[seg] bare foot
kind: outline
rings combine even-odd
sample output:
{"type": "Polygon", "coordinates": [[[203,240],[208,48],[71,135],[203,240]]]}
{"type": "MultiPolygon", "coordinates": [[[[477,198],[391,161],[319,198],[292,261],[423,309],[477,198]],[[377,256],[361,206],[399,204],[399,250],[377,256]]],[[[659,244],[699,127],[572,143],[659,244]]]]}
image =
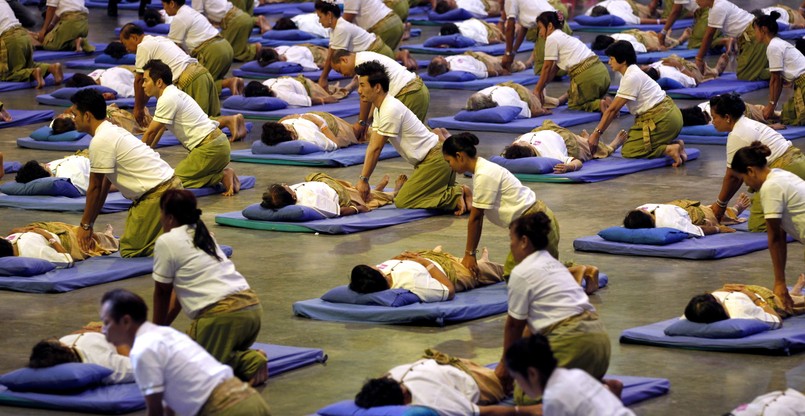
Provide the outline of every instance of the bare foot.
{"type": "Polygon", "coordinates": [[[1,109],[0,110],[0,121],[7,122],[9,122],[13,120],[13,118],[9,112],[4,108],[3,108],[1,109]]]}
{"type": "Polygon", "coordinates": [[[511,68],[511,72],[513,73],[522,71],[526,69],[526,66],[524,62],[517,60],[512,64],[511,68]]]}
{"type": "Polygon", "coordinates": [[[413,58],[408,50],[399,50],[395,55],[396,60],[400,61],[408,70],[413,72],[417,71],[418,67],[417,61],[413,58]]]}
{"type": "Polygon", "coordinates": [[[720,76],[723,73],[727,66],[729,62],[729,56],[727,53],[723,53],[719,58],[716,64],[715,69],[720,76]]]}
{"type": "Polygon", "coordinates": [[[271,26],[267,19],[262,15],[261,14],[258,18],[257,25],[260,29],[260,33],[263,34],[266,32],[271,30],[271,26]]]}
{"type": "Polygon", "coordinates": [[[222,195],[225,196],[232,196],[240,190],[240,182],[236,175],[234,170],[230,168],[225,168],[223,171],[223,177],[222,182],[226,190],[222,195]]]}
{"type": "Polygon", "coordinates": [[[386,174],[381,179],[378,183],[375,188],[375,190],[379,191],[383,191],[389,182],[390,180],[389,176],[386,174]]]}
{"type": "Polygon", "coordinates": [[[402,40],[408,40],[411,36],[410,32],[412,24],[410,22],[406,22],[404,25],[404,31],[403,35],[402,40]]]}
{"type": "Polygon", "coordinates": [[[609,145],[614,150],[616,150],[623,145],[623,144],[628,138],[628,133],[624,130],[620,130],[616,136],[613,140],[609,145]]]}
{"type": "MultiPolygon", "coordinates": [[[[249,386],[258,386],[264,384],[268,379],[269,374],[268,373],[268,369],[267,364],[262,366],[261,366],[249,381],[249,386]]],[[[267,358],[266,353],[261,350],[254,350],[262,355],[267,358]]]]}
{"type": "Polygon", "coordinates": [[[481,261],[489,261],[489,251],[487,247],[483,247],[480,258],[478,259],[481,261]]]}
{"type": "Polygon", "coordinates": [[[84,51],[82,47],[83,38],[82,37],[78,37],[75,41],[75,51],[78,53],[83,53],[84,51]]]}
{"type": "Polygon", "coordinates": [[[670,144],[666,146],[665,155],[672,158],[674,160],[673,167],[678,167],[685,163],[686,156],[684,152],[684,145],[681,140],[674,143],[670,144]]]}
{"type": "Polygon", "coordinates": [[[435,128],[431,131],[434,133],[438,136],[440,142],[443,142],[448,139],[451,135],[451,134],[447,129],[443,128],[435,128]]]}
{"type": "Polygon", "coordinates": [[[800,274],[798,277],[797,281],[790,292],[789,293],[793,295],[802,295],[802,291],[805,286],[805,274],[800,274]]]}
{"type": "Polygon", "coordinates": [[[107,224],[103,232],[105,234],[110,236],[114,236],[114,230],[112,225],[111,224],[107,224]]]}
{"type": "Polygon", "coordinates": [[[600,106],[600,110],[603,114],[608,109],[612,102],[611,98],[607,96],[608,97],[601,98],[599,106],[600,106]]]}
{"type": "Polygon", "coordinates": [[[61,85],[64,79],[63,69],[61,63],[54,63],[49,65],[48,72],[53,75],[54,79],[54,85],[61,85]]]}
{"type": "Polygon", "coordinates": [[[471,206],[472,200],[472,192],[470,188],[466,185],[462,185],[462,194],[458,201],[457,207],[454,211],[454,215],[461,216],[469,212],[471,206]]]}
{"type": "Polygon", "coordinates": [[[739,196],[733,208],[736,212],[736,215],[740,214],[747,208],[751,205],[751,199],[747,193],[742,192],[739,196]]]}
{"type": "Polygon", "coordinates": [[[585,270],[583,274],[583,278],[586,283],[585,288],[585,292],[587,295],[591,295],[599,289],[599,274],[600,272],[598,268],[594,266],[585,266],[585,270]]]}
{"type": "Polygon", "coordinates": [[[248,132],[246,128],[246,124],[244,116],[241,114],[236,114],[234,117],[236,130],[231,132],[233,140],[239,140],[244,138],[247,136],[248,132]]]}
{"type": "Polygon", "coordinates": [[[432,251],[436,253],[441,253],[443,250],[443,246],[441,245],[439,245],[435,247],[430,251],[432,251]]]}
{"type": "Polygon", "coordinates": [[[400,175],[399,175],[395,182],[394,194],[396,195],[405,183],[407,182],[408,178],[406,175],[402,174],[400,175]]]}
{"type": "Polygon", "coordinates": [[[41,89],[45,86],[45,82],[41,72],[41,69],[37,67],[33,71],[31,76],[33,77],[37,84],[36,89],[41,89]]]}
{"type": "Polygon", "coordinates": [[[231,87],[232,95],[241,95],[244,90],[244,88],[245,84],[243,79],[239,77],[235,77],[231,87]]]}
{"type": "Polygon", "coordinates": [[[623,387],[623,383],[618,380],[610,379],[604,379],[603,381],[605,385],[614,395],[620,399],[622,393],[623,387]]]}

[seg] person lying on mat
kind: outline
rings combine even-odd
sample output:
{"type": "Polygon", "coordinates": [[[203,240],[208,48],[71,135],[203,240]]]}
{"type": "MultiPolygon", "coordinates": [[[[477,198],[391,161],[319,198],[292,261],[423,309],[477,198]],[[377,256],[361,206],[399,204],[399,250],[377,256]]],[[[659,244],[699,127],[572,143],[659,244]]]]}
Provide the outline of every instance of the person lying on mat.
{"type": "Polygon", "coordinates": [[[460,55],[447,56],[447,57],[440,55],[433,58],[428,66],[427,71],[428,75],[434,77],[445,73],[449,71],[460,71],[472,73],[478,79],[483,79],[489,77],[505,76],[515,72],[523,71],[527,66],[521,61],[515,61],[511,66],[511,71],[504,68],[501,63],[501,58],[492,56],[482,52],[467,51],[460,55]]]}
{"type": "Polygon", "coordinates": [[[273,146],[283,142],[298,140],[312,143],[327,151],[331,151],[360,143],[357,139],[350,123],[334,115],[324,112],[308,112],[285,116],[277,122],[266,122],[262,128],[261,142],[269,146],[273,146]]]}
{"type": "Polygon", "coordinates": [[[440,29],[440,35],[444,36],[456,34],[472,39],[479,45],[484,45],[499,44],[504,42],[505,38],[500,28],[497,26],[478,19],[473,18],[465,21],[453,22],[444,24],[440,29]]]}
{"type": "Polygon", "coordinates": [[[759,396],[755,398],[749,403],[741,404],[730,412],[724,416],[753,416],[776,415],[795,415],[805,407],[805,394],[792,388],[788,388],[783,391],[773,391],[759,396]]]}
{"type": "Polygon", "coordinates": [[[623,32],[605,35],[598,35],[592,43],[590,48],[594,51],[604,51],[616,41],[625,41],[630,42],[637,53],[642,53],[662,51],[677,47],[679,44],[684,43],[687,39],[688,32],[684,32],[677,40],[670,37],[666,37],[665,44],[661,43],[656,32],[646,31],[632,29],[623,32]]]}
{"type": "Polygon", "coordinates": [[[545,120],[540,127],[520,136],[510,145],[504,149],[502,156],[507,159],[514,159],[532,157],[543,157],[556,159],[562,162],[554,166],[554,173],[566,173],[580,170],[585,162],[595,159],[602,159],[608,157],[620,147],[628,136],[623,129],[610,144],[599,144],[597,152],[593,154],[590,150],[588,139],[589,135],[585,129],[579,136],[565,128],[559,126],[551,120],[545,120]]]}
{"type": "MultiPolygon", "coordinates": [[[[680,109],[683,117],[683,126],[713,125],[710,107],[710,102],[706,101],[694,106],[680,109]]],[[[746,110],[744,114],[747,118],[763,123],[767,122],[763,116],[763,111],[765,107],[763,104],[746,104],[746,110]]],[[[768,124],[773,129],[777,130],[786,128],[783,124],[768,124]]],[[[779,111],[775,114],[779,117],[779,111]]]]}
{"type": "Polygon", "coordinates": [[[192,2],[192,8],[207,18],[212,25],[221,29],[220,34],[231,46],[233,51],[233,60],[241,62],[253,61],[259,53],[262,47],[261,42],[249,43],[249,39],[252,33],[252,28],[259,25],[260,19],[254,19],[251,14],[242,11],[227,0],[197,0],[192,2]]]}
{"type": "Polygon", "coordinates": [[[499,106],[513,106],[522,108],[517,118],[530,118],[552,113],[549,109],[556,107],[566,100],[566,95],[559,98],[545,97],[546,102],[544,106],[538,96],[528,88],[512,81],[508,81],[489,87],[485,88],[473,94],[468,98],[465,110],[470,111],[476,111],[499,106]]]}
{"type": "Polygon", "coordinates": [[[70,179],[70,181],[83,196],[86,192],[89,183],[90,169],[90,162],[88,157],[84,154],[71,155],[45,163],[41,163],[36,160],[30,160],[24,164],[16,174],[15,181],[19,183],[28,183],[37,179],[49,177],[57,177],[70,179]]]}
{"type": "Polygon", "coordinates": [[[145,23],[147,27],[154,27],[160,24],[170,24],[174,18],[166,13],[164,9],[157,10],[149,7],[145,11],[142,16],[142,18],[145,23]]]}
{"type": "Polygon", "coordinates": [[[268,406],[258,392],[246,383],[234,376],[233,369],[219,361],[187,335],[168,326],[160,326],[147,321],[148,307],[140,296],[123,289],[115,289],[105,293],[101,300],[100,314],[106,339],[117,347],[124,346],[130,348],[130,357],[136,381],[145,399],[148,414],[159,415],[235,414],[242,415],[269,416],[270,412],[268,406]]]}
{"type": "Polygon", "coordinates": [[[537,405],[520,407],[501,405],[495,405],[507,397],[504,387],[495,375],[494,371],[469,360],[451,356],[429,348],[420,360],[394,367],[381,377],[367,380],[355,398],[355,405],[365,409],[383,406],[398,405],[424,406],[443,416],[484,415],[509,416],[541,414],[537,405]]]}
{"type": "Polygon", "coordinates": [[[125,355],[120,354],[116,347],[107,340],[105,335],[100,332],[88,331],[68,335],[58,338],[50,338],[39,341],[32,349],[28,364],[29,368],[38,369],[47,368],[66,363],[83,363],[99,365],[113,371],[113,373],[102,380],[102,384],[118,384],[131,383],[135,381],[133,369],[130,358],[125,355]]]}
{"type": "Polygon", "coordinates": [[[711,68],[705,65],[705,72],[701,72],[698,68],[695,63],[686,60],[675,54],[648,65],[641,66],[642,70],[656,81],[660,78],[669,78],[679,83],[686,88],[692,88],[697,86],[703,82],[716,79],[723,73],[729,61],[729,55],[724,52],[720,57],[715,67],[711,68]]]}
{"type": "Polygon", "coordinates": [[[779,25],[784,25],[788,27],[788,30],[793,30],[805,28],[805,15],[802,10],[796,10],[788,6],[781,4],[776,4],[778,5],[752,10],[751,13],[757,17],[760,15],[771,15],[773,12],[778,14],[776,20],[779,25]]]}
{"type": "Polygon", "coordinates": [[[623,388],[623,383],[613,379],[606,379],[602,382],[592,377],[583,370],[558,367],[555,355],[560,354],[553,351],[547,338],[541,334],[536,334],[520,339],[507,349],[504,356],[507,371],[522,391],[528,396],[534,399],[541,399],[541,414],[548,415],[578,416],[599,415],[622,416],[634,416],[633,412],[624,405],[619,398],[623,388]]]}
{"type": "Polygon", "coordinates": [[[298,205],[311,208],[328,218],[352,215],[367,212],[391,204],[402,186],[409,179],[404,175],[400,175],[395,182],[395,189],[391,192],[384,191],[389,181],[389,176],[384,176],[374,189],[370,191],[369,199],[362,198],[354,185],[344,180],[337,179],[323,173],[311,173],[306,176],[304,182],[291,185],[283,184],[271,184],[262,197],[261,207],[268,209],[279,209],[292,205],[298,205]]]}
{"type": "Polygon", "coordinates": [[[682,165],[687,159],[683,141],[677,139],[682,127],[682,118],[680,110],[658,84],[636,66],[636,54],[631,44],[625,41],[617,41],[606,49],[610,67],[622,76],[619,88],[615,98],[603,114],[602,118],[588,139],[590,144],[591,152],[595,153],[600,139],[606,129],[619,114],[622,107],[626,105],[631,113],[635,115],[635,122],[628,131],[628,137],[622,147],[623,158],[657,158],[666,156],[672,158],[674,168],[682,165]]]}
{"type": "MultiPolygon", "coordinates": [[[[728,132],[726,148],[726,170],[714,210],[717,219],[721,220],[728,203],[744,183],[743,176],[732,168],[732,164],[737,151],[742,148],[753,145],[756,140],[766,146],[770,151],[768,158],[764,158],[770,168],[775,168],[785,170],[800,178],[805,178],[805,155],[790,141],[785,139],[782,135],[765,124],[752,120],[745,116],[746,106],[738,94],[730,93],[714,97],[710,100],[713,125],[717,131],[728,132]]],[[[766,228],[760,194],[756,192],[752,199],[752,204],[748,221],[748,230],[754,232],[764,232],[766,228]]]]}
{"type": "Polygon", "coordinates": [[[584,15],[595,17],[610,15],[616,16],[622,19],[627,25],[650,24],[661,24],[665,23],[665,19],[656,19],[650,17],[648,7],[644,5],[636,6],[637,2],[632,2],[625,0],[606,0],[600,2],[596,5],[585,11],[584,15]]]}
{"type": "Polygon", "coordinates": [[[44,22],[39,32],[31,32],[30,34],[37,48],[53,51],[70,51],[90,53],[95,52],[95,46],[90,43],[87,38],[89,30],[88,11],[83,2],[74,0],[48,0],[44,18],[44,22]]]}
{"type": "Polygon", "coordinates": [[[22,227],[12,229],[10,234],[4,238],[0,238],[0,242],[3,246],[1,257],[11,256],[30,257],[49,261],[59,268],[71,267],[75,261],[81,261],[91,257],[107,255],[118,251],[119,243],[113,232],[111,225],[107,225],[103,233],[97,232],[92,234],[93,248],[85,249],[79,244],[77,236],[79,226],[72,225],[59,222],[35,222],[22,227]]]}
{"type": "Polygon", "coordinates": [[[774,117],[777,104],[782,92],[783,82],[792,84],[793,93],[789,100],[783,104],[780,120],[785,125],[805,125],[805,66],[805,55],[790,43],[777,37],[778,29],[778,24],[775,19],[779,14],[773,11],[770,15],[762,15],[755,18],[754,29],[756,38],[762,43],[766,45],[766,53],[769,64],[769,70],[771,75],[770,84],[769,100],[763,111],[764,118],[769,119],[774,117]]]}
{"type": "Polygon", "coordinates": [[[287,102],[290,106],[305,107],[335,103],[347,97],[355,88],[357,82],[353,80],[343,88],[337,82],[325,89],[303,75],[299,75],[295,77],[285,76],[267,79],[262,82],[256,81],[250,81],[244,90],[244,97],[275,97],[287,102]]]}
{"type": "MultiPolygon", "coordinates": [[[[40,89],[45,86],[45,77],[52,73],[55,85],[60,85],[64,78],[61,63],[36,63],[33,59],[33,51],[32,40],[28,31],[23,28],[15,16],[11,6],[3,0],[0,4],[0,16],[4,16],[0,23],[0,38],[5,45],[6,53],[0,54],[0,81],[7,82],[25,82],[36,81],[36,88],[40,89]]],[[[8,114],[0,110],[0,120],[9,121],[8,114]]]]}
{"type": "Polygon", "coordinates": [[[291,17],[280,17],[269,30],[279,31],[288,30],[297,30],[311,34],[321,38],[330,38],[330,32],[320,23],[319,18],[316,13],[304,13],[291,17]]]}
{"type": "Polygon", "coordinates": [[[501,15],[501,7],[502,3],[496,1],[484,0],[431,0],[432,10],[438,14],[443,14],[456,9],[463,9],[467,11],[477,18],[496,17],[501,15]]]}
{"type": "Polygon", "coordinates": [[[327,49],[322,47],[311,44],[300,44],[302,45],[283,46],[279,46],[275,48],[269,47],[262,48],[257,58],[258,64],[263,67],[275,62],[283,62],[296,63],[302,66],[304,71],[315,71],[322,68],[326,60],[327,49]]]}
{"type": "Polygon", "coordinates": [[[135,74],[131,69],[124,67],[113,67],[106,69],[97,69],[88,74],[76,73],[64,83],[65,87],[76,88],[99,85],[115,90],[117,94],[107,92],[103,94],[104,98],[111,100],[118,98],[125,98],[134,97],[134,84],[135,74]]]}
{"type": "Polygon", "coordinates": [[[738,223],[746,221],[737,217],[750,205],[750,198],[743,192],[734,207],[727,208],[725,217],[720,224],[714,213],[713,205],[702,205],[699,201],[687,200],[676,200],[663,204],[644,204],[628,212],[623,222],[626,229],[637,229],[667,227],[686,232],[694,236],[701,237],[705,235],[717,234],[722,232],[731,233],[736,231],[725,225],[738,223]]]}
{"type": "MultiPolygon", "coordinates": [[[[548,339],[556,357],[558,366],[564,368],[576,368],[584,371],[600,382],[610,365],[610,341],[605,329],[587,295],[574,279],[566,267],[546,251],[554,227],[550,218],[542,211],[515,219],[509,227],[510,247],[517,265],[512,272],[508,284],[508,315],[504,326],[503,351],[507,351],[515,342],[529,334],[542,334],[548,339]]],[[[501,353],[501,360],[494,372],[507,388],[507,393],[511,391],[512,379],[506,368],[504,357],[501,353]]],[[[514,389],[515,403],[519,405],[535,403],[526,397],[520,386],[514,389]]]]}

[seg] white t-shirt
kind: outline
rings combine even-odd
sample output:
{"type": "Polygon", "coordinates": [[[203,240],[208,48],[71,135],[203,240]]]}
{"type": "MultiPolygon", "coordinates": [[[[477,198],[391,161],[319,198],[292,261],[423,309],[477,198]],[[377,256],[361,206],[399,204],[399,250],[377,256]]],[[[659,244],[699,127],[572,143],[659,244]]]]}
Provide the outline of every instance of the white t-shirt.
{"type": "Polygon", "coordinates": [[[11,8],[6,1],[0,1],[0,36],[4,32],[8,30],[21,25],[19,21],[16,17],[11,8]]]}
{"type": "Polygon", "coordinates": [[[193,150],[203,140],[218,127],[218,122],[213,120],[205,113],[194,99],[174,85],[168,85],[158,100],[153,120],[171,127],[171,130],[184,147],[193,150]]]}
{"type": "Polygon", "coordinates": [[[138,329],[130,354],[136,381],[141,392],[145,396],[163,392],[164,403],[179,415],[194,415],[198,413],[216,386],[233,377],[233,371],[230,367],[220,363],[198,344],[187,335],[168,326],[158,326],[146,321],[138,329]]]}
{"type": "Polygon", "coordinates": [[[766,180],[759,191],[765,219],[781,219],[782,228],[790,235],[801,242],[805,242],[805,182],[793,173],[780,169],[772,169],[766,180]]]}
{"type": "Polygon", "coordinates": [[[114,371],[111,375],[103,379],[104,384],[115,384],[130,383],[134,382],[134,374],[130,358],[119,354],[114,345],[107,341],[105,335],[99,332],[84,332],[86,333],[66,335],[58,340],[69,347],[74,347],[80,356],[83,363],[96,364],[114,371]]]}
{"type": "Polygon", "coordinates": [[[741,405],[729,413],[735,416],[761,416],[765,415],[769,416],[773,415],[782,416],[796,416],[801,414],[803,408],[805,408],[805,395],[791,388],[784,391],[775,391],[757,397],[750,403],[741,405]]]}
{"type": "Polygon", "coordinates": [[[779,12],[780,16],[777,20],[778,24],[782,24],[787,26],[791,24],[790,23],[788,11],[782,8],[778,7],[768,7],[760,10],[766,15],[770,15],[770,13],[774,11],[779,12]]]}
{"type": "Polygon", "coordinates": [[[769,68],[770,72],[782,72],[783,78],[787,81],[792,81],[798,78],[805,73],[805,57],[793,44],[774,36],[767,47],[766,54],[769,61],[769,68]]]}
{"type": "Polygon", "coordinates": [[[133,72],[125,68],[119,67],[113,67],[106,69],[98,69],[88,74],[88,76],[103,86],[113,89],[117,92],[118,98],[126,98],[134,96],[134,80],[135,76],[133,72]]]}
{"type": "Polygon", "coordinates": [[[569,156],[565,142],[561,135],[553,131],[546,130],[544,131],[532,132],[521,135],[515,141],[515,143],[525,143],[530,145],[536,149],[540,157],[551,158],[559,160],[566,164],[571,163],[574,158],[569,156]]]}
{"type": "Polygon", "coordinates": [[[653,213],[655,217],[655,226],[658,228],[671,228],[679,230],[698,237],[705,236],[701,228],[693,224],[688,212],[684,209],[675,205],[665,204],[644,204],[635,209],[640,210],[650,213],[653,213]]]}
{"type": "Polygon", "coordinates": [[[338,195],[334,189],[322,182],[314,181],[290,185],[290,188],[296,193],[297,201],[297,205],[309,207],[315,209],[327,218],[332,218],[340,215],[340,208],[338,195]]]}
{"type": "Polygon", "coordinates": [[[709,119],[708,125],[712,125],[712,114],[710,111],[710,105],[709,101],[707,101],[697,105],[700,109],[708,115],[710,116],[710,121],[709,119]]]}
{"type": "Polygon", "coordinates": [[[275,48],[278,54],[285,57],[287,62],[300,64],[305,71],[314,71],[319,69],[315,62],[312,52],[307,47],[294,45],[295,46],[279,46],[275,48]]]}
{"type": "Polygon", "coordinates": [[[430,150],[438,144],[438,136],[427,128],[416,116],[416,115],[401,102],[389,94],[385,98],[380,107],[374,110],[372,129],[387,139],[408,163],[415,166],[425,158],[430,150]]]}
{"type": "Polygon", "coordinates": [[[82,195],[86,194],[89,183],[90,165],[90,161],[88,157],[77,155],[71,155],[64,158],[56,160],[46,163],[54,177],[66,178],[70,179],[71,183],[79,190],[82,195]]]}
{"type": "Polygon", "coordinates": [[[169,179],[174,175],[174,171],[166,162],[161,159],[159,154],[129,132],[122,128],[104,120],[96,130],[96,133],[89,145],[90,173],[103,173],[120,191],[123,196],[131,200],[136,200],[144,193],[169,179]]]}
{"type": "Polygon", "coordinates": [[[355,14],[354,23],[366,30],[370,29],[382,19],[393,11],[380,0],[344,0],[343,13],[355,14]]]}
{"type": "Polygon", "coordinates": [[[276,97],[285,101],[291,106],[308,107],[312,106],[312,101],[303,84],[296,79],[286,76],[268,79],[262,82],[272,91],[273,91],[276,97]]]}
{"type": "Polygon", "coordinates": [[[624,98],[628,100],[626,105],[632,115],[639,115],[651,109],[662,102],[665,98],[666,94],[657,83],[646,74],[636,65],[630,65],[625,72],[621,80],[616,96],[624,98]]]}
{"type": "MultiPolygon", "coordinates": [[[[19,257],[24,257],[35,258],[51,262],[58,268],[67,268],[73,266],[73,260],[69,253],[60,253],[55,250],[44,236],[34,232],[24,232],[11,234],[5,238],[17,247],[19,257]]],[[[53,233],[46,231],[51,237],[50,239],[54,239],[58,242],[59,238],[53,233]]]]}
{"type": "Polygon", "coordinates": [[[382,65],[390,78],[388,95],[394,97],[410,82],[416,79],[417,75],[409,71],[402,65],[396,61],[384,55],[368,51],[356,52],[355,65],[357,66],[365,62],[376,61],[382,65]]]}
{"type": "Polygon", "coordinates": [[[508,19],[515,19],[522,26],[529,29],[536,26],[536,20],[543,12],[556,11],[554,7],[549,4],[547,0],[507,0],[504,5],[506,15],[508,19]]]}
{"type": "Polygon", "coordinates": [[[768,313],[761,307],[755,304],[753,299],[744,293],[738,292],[715,291],[711,293],[723,306],[730,318],[735,319],[749,319],[756,320],[770,324],[773,329],[779,329],[782,325],[780,318],[774,315],[768,313]]]}
{"type": "Polygon", "coordinates": [[[481,0],[456,0],[457,8],[463,9],[467,11],[475,17],[479,18],[483,18],[488,17],[488,13],[486,8],[484,4],[481,0]]]}
{"type": "Polygon", "coordinates": [[[523,185],[509,170],[478,156],[473,177],[472,207],[485,210],[485,217],[491,222],[501,227],[507,227],[515,219],[519,217],[536,202],[536,195],[531,189],[523,185]]]}
{"type": "Polygon", "coordinates": [[[458,28],[461,35],[474,40],[478,45],[485,45],[489,44],[489,35],[488,30],[484,23],[477,19],[473,18],[465,21],[454,22],[458,28]]]}
{"type": "Polygon", "coordinates": [[[137,48],[135,64],[136,72],[140,73],[144,73],[144,67],[150,59],[157,59],[169,66],[172,72],[174,83],[178,80],[185,68],[190,64],[199,62],[196,59],[191,57],[172,41],[168,38],[159,36],[145,35],[142,41],[137,48]]]}
{"type": "Polygon", "coordinates": [[[368,32],[363,28],[352,23],[339,16],[335,27],[332,31],[329,45],[331,49],[343,49],[352,52],[356,52],[367,51],[376,40],[376,35],[368,32]]]}
{"type": "Polygon", "coordinates": [[[637,40],[637,39],[634,35],[623,33],[615,33],[608,36],[612,37],[616,42],[622,40],[631,43],[636,53],[646,53],[647,49],[645,45],[637,40]]]}
{"type": "Polygon", "coordinates": [[[596,55],[586,45],[577,38],[569,35],[560,30],[555,30],[545,39],[545,47],[544,60],[556,61],[557,66],[561,69],[566,70],[575,66],[585,60],[596,55]]]}
{"type": "Polygon", "coordinates": [[[495,85],[497,86],[488,87],[480,91],[478,93],[490,96],[499,106],[516,106],[522,108],[517,118],[531,118],[531,112],[528,103],[522,100],[515,89],[507,86],[495,85]]]}
{"type": "Polygon", "coordinates": [[[471,56],[462,54],[462,55],[445,56],[451,71],[462,71],[471,73],[476,76],[477,79],[483,79],[488,77],[487,67],[483,62],[471,56]]]}
{"type": "Polygon", "coordinates": [[[187,51],[191,52],[197,47],[206,41],[218,35],[218,31],[207,19],[207,18],[186,4],[179,8],[170,25],[170,30],[167,37],[174,42],[184,46],[187,51]]]}
{"type": "Polygon", "coordinates": [[[739,37],[754,20],[754,15],[727,0],[714,0],[713,5],[709,12],[708,22],[708,26],[713,28],[720,29],[726,37],[739,37]]]}
{"type": "MultiPolygon", "coordinates": [[[[391,259],[375,266],[385,275],[391,274],[392,280],[391,289],[405,289],[410,291],[419,297],[421,301],[427,303],[444,301],[448,300],[449,294],[449,289],[439,281],[432,277],[426,267],[414,261],[406,260],[397,260],[391,259]]],[[[444,273],[444,271],[438,264],[431,262],[437,268],[444,273]]]]}
{"type": "Polygon", "coordinates": [[[321,130],[317,124],[309,120],[302,118],[294,118],[281,121],[281,124],[291,127],[296,132],[297,140],[299,140],[315,144],[326,151],[332,151],[338,149],[337,145],[326,136],[321,130]]]}
{"type": "Polygon", "coordinates": [[[292,17],[291,19],[296,25],[298,30],[312,34],[320,38],[330,38],[330,33],[329,29],[323,27],[320,22],[316,13],[305,13],[292,17]]]}
{"type": "Polygon", "coordinates": [[[583,289],[575,280],[566,267],[544,250],[532,253],[528,256],[512,270],[508,286],[508,314],[517,320],[526,320],[531,333],[537,333],[553,324],[586,311],[595,311],[583,289]]]}
{"type": "Polygon", "coordinates": [[[66,12],[72,12],[74,11],[88,13],[88,9],[86,8],[83,0],[48,0],[45,4],[49,7],[56,7],[55,16],[60,16],[66,12]]]}
{"type": "Polygon", "coordinates": [[[480,411],[476,403],[480,398],[480,390],[477,384],[469,374],[451,365],[441,365],[431,359],[423,359],[414,363],[402,365],[391,369],[389,373],[392,379],[404,384],[411,394],[412,398],[411,405],[418,405],[428,407],[435,410],[440,416],[471,416],[478,415],[480,411]]]}
{"type": "Polygon", "coordinates": [[[193,9],[205,16],[212,22],[218,23],[222,22],[224,18],[231,8],[234,7],[232,3],[227,0],[193,0],[192,5],[193,9]]]}
{"type": "MultiPolygon", "coordinates": [[[[601,6],[606,8],[611,15],[619,17],[627,23],[625,24],[640,24],[640,18],[634,14],[634,12],[630,4],[624,0],[606,0],[596,4],[596,6],[601,6]]],[[[585,12],[585,15],[591,16],[593,6],[585,12]]]]}
{"type": "Polygon", "coordinates": [[[557,367],[546,383],[543,395],[543,411],[544,415],[569,416],[596,415],[619,416],[634,416],[633,412],[624,406],[620,399],[611,393],[601,381],[595,379],[582,369],[568,369],[557,367]]]}
{"type": "Polygon", "coordinates": [[[668,78],[674,80],[678,82],[687,88],[692,88],[697,85],[695,79],[683,73],[678,69],[674,67],[668,65],[664,65],[661,60],[660,61],[650,64],[650,66],[657,69],[661,78],[668,78]]]}
{"type": "Polygon", "coordinates": [[[695,0],[674,0],[672,4],[677,4],[682,5],[684,10],[686,10],[691,14],[697,10],[698,10],[698,5],[695,0]]]}
{"type": "Polygon", "coordinates": [[[737,151],[742,148],[749,146],[755,141],[759,141],[770,148],[772,154],[767,157],[767,162],[771,163],[785,153],[792,144],[790,141],[785,139],[781,134],[766,125],[742,115],[734,125],[733,129],[727,136],[726,155],[727,167],[731,168],[732,159],[737,151]]]}

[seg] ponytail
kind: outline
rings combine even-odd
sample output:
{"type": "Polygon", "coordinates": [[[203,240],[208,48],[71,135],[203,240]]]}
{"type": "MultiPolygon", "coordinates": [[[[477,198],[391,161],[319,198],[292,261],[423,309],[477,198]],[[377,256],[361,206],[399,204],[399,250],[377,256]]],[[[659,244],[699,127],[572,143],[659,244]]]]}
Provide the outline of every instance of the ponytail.
{"type": "Polygon", "coordinates": [[[765,15],[761,10],[756,10],[752,12],[756,17],[753,24],[759,28],[766,28],[768,32],[771,36],[776,36],[779,30],[779,26],[777,20],[781,17],[780,13],[776,11],[772,11],[769,15],[765,15]]]}
{"type": "Polygon", "coordinates": [[[201,218],[202,211],[197,208],[197,202],[193,193],[187,190],[179,189],[169,189],[160,197],[160,208],[164,214],[170,215],[181,225],[187,225],[192,227],[195,231],[193,240],[194,246],[220,261],[224,260],[217,254],[217,245],[215,241],[201,218]]]}

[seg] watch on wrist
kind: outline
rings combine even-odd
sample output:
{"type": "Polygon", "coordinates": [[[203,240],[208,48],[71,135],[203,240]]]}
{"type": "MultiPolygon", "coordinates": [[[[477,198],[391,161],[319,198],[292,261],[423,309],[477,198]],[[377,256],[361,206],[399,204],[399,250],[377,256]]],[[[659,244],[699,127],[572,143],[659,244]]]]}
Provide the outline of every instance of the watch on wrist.
{"type": "Polygon", "coordinates": [[[85,230],[91,230],[93,227],[94,223],[84,224],[85,223],[80,223],[80,227],[85,230]]]}
{"type": "Polygon", "coordinates": [[[359,175],[359,179],[362,181],[366,182],[367,184],[369,181],[369,177],[361,175],[359,175]]]}
{"type": "Polygon", "coordinates": [[[363,127],[367,127],[368,125],[368,123],[364,120],[360,120],[359,119],[358,124],[363,127]]]}

